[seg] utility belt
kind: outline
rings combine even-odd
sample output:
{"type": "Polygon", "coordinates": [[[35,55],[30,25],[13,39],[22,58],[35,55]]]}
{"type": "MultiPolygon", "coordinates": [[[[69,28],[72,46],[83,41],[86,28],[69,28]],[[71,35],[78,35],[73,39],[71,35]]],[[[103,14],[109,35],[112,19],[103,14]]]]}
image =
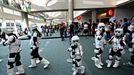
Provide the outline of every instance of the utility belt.
{"type": "Polygon", "coordinates": [[[113,51],[115,52],[119,51],[123,51],[123,49],[112,48],[113,51]]]}
{"type": "Polygon", "coordinates": [[[94,48],[97,50],[101,50],[101,48],[94,48]]]}
{"type": "Polygon", "coordinates": [[[15,53],[10,53],[9,55],[9,59],[8,57],[9,62],[15,62],[16,57],[21,53],[19,52],[15,53]]]}

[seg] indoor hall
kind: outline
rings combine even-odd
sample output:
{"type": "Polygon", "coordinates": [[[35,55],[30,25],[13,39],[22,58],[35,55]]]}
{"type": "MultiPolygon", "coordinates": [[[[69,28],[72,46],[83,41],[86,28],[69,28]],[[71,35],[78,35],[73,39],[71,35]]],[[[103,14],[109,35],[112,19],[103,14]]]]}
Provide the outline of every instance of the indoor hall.
{"type": "Polygon", "coordinates": [[[134,0],[0,0],[0,59],[0,75],[105,75],[103,74],[110,75],[125,75],[129,73],[129,75],[133,75],[134,71],[134,32],[134,0]],[[123,50],[117,49],[117,55],[115,50],[115,53],[113,48],[117,46],[123,50]],[[101,44],[102,40],[105,40],[105,43],[101,44]],[[108,61],[112,61],[112,65],[110,62],[108,61]],[[104,46],[101,48],[97,47],[104,46]],[[112,39],[117,39],[116,41],[112,39]],[[117,44],[119,45],[112,45],[117,44]],[[110,66],[107,65],[110,64],[110,66]],[[113,49],[113,54],[112,52],[113,49]]]}

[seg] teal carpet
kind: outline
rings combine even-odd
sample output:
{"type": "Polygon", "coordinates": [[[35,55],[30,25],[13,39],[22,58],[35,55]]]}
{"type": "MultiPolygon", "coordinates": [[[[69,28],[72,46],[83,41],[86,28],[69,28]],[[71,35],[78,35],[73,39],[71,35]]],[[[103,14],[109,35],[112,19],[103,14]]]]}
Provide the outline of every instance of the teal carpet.
{"type": "MultiPolygon", "coordinates": [[[[55,39],[41,39],[40,42],[40,55],[50,61],[50,65],[47,69],[43,69],[43,64],[41,63],[35,68],[30,69],[27,67],[30,63],[30,53],[29,40],[22,40],[21,43],[22,50],[21,55],[21,60],[24,66],[26,73],[25,75],[72,75],[71,63],[67,63],[66,60],[68,57],[69,59],[69,52],[68,54],[67,50],[69,46],[69,39],[65,39],[65,41],[61,41],[61,39],[59,38],[55,39]]],[[[84,62],[83,63],[86,68],[86,72],[85,75],[129,75],[134,75],[134,68],[129,66],[123,65],[122,64],[128,62],[129,60],[129,56],[127,51],[126,54],[122,56],[123,59],[121,60],[121,67],[114,69],[116,68],[107,68],[106,65],[105,61],[108,57],[108,50],[110,47],[111,46],[107,45],[106,44],[104,52],[102,56],[103,57],[102,60],[104,63],[103,69],[99,69],[94,66],[94,62],[91,59],[92,56],[94,56],[94,51],[93,53],[94,47],[93,42],[94,44],[94,38],[92,37],[89,38],[81,37],[80,41],[82,45],[84,50],[84,54],[83,58],[84,62]]],[[[2,60],[4,61],[0,63],[0,75],[6,75],[6,67],[8,55],[8,48],[1,45],[0,46],[0,58],[4,59],[2,60]]],[[[79,73],[78,75],[80,75],[79,73]]],[[[15,70],[16,72],[16,69],[15,70]]]]}

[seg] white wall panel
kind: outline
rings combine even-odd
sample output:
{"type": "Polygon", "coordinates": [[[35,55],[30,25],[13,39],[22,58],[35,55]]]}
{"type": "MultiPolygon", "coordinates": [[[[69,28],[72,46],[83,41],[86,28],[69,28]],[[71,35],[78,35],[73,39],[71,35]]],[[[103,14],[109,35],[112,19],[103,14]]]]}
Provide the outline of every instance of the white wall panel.
{"type": "Polygon", "coordinates": [[[115,16],[117,20],[119,20],[123,18],[130,18],[134,17],[134,7],[130,7],[132,8],[116,8],[115,11],[115,16]]]}

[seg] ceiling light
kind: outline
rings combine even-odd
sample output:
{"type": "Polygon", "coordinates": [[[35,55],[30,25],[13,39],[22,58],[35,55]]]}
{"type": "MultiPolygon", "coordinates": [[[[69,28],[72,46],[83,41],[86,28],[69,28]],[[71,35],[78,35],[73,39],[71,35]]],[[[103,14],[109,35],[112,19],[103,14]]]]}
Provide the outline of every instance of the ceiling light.
{"type": "Polygon", "coordinates": [[[82,11],[74,11],[74,18],[75,18],[80,15],[86,12],[88,10],[84,10],[82,11]]]}
{"type": "Polygon", "coordinates": [[[118,5],[125,2],[130,1],[128,0],[120,0],[118,1],[117,1],[116,5],[118,5]]]}
{"type": "Polygon", "coordinates": [[[30,1],[33,2],[31,3],[39,6],[44,6],[42,7],[46,6],[46,5],[48,1],[49,0],[34,0],[30,1]]]}
{"type": "Polygon", "coordinates": [[[48,1],[46,6],[51,6],[55,4],[58,0],[52,0],[48,1]]]}
{"type": "Polygon", "coordinates": [[[104,2],[100,1],[91,1],[87,0],[89,1],[86,0],[82,2],[84,3],[82,4],[86,4],[95,5],[104,5],[104,2]]]}

